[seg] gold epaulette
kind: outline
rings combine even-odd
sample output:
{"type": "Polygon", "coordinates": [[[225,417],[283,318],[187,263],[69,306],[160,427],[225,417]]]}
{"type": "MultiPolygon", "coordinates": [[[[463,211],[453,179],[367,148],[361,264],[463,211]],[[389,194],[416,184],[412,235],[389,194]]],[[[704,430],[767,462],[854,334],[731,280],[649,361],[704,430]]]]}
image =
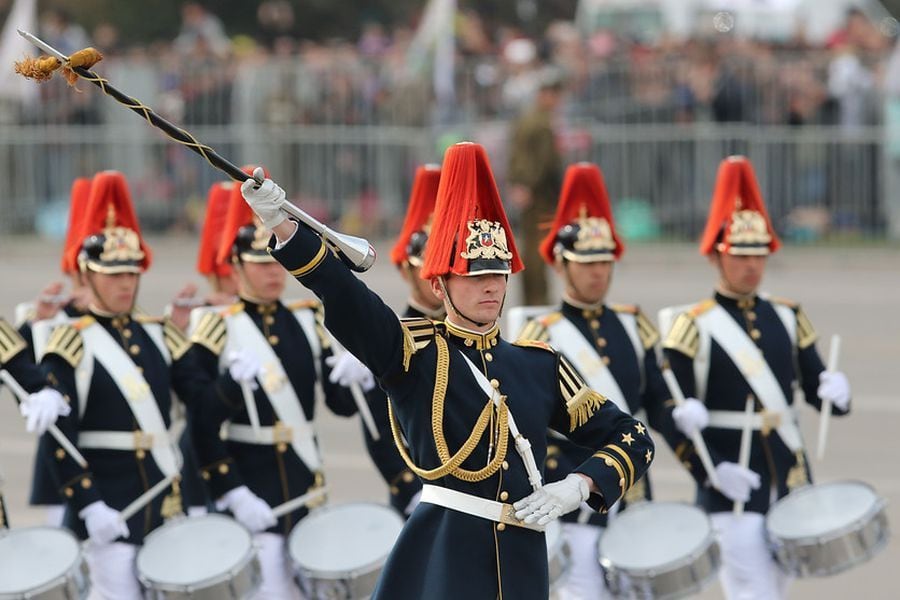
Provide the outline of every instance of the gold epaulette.
{"type": "Polygon", "coordinates": [[[403,362],[404,370],[408,370],[410,361],[412,355],[428,346],[434,339],[436,332],[436,327],[435,322],[427,318],[402,318],[400,321],[404,339],[403,349],[404,353],[403,362]]]}
{"type": "Polygon", "coordinates": [[[244,302],[236,302],[236,303],[229,305],[218,311],[218,315],[224,318],[230,316],[234,315],[244,310],[245,306],[244,302]]]}
{"type": "Polygon", "coordinates": [[[170,319],[166,318],[163,321],[163,331],[164,341],[173,361],[176,361],[184,355],[190,347],[190,342],[180,328],[178,328],[170,319]]]}
{"type": "Polygon", "coordinates": [[[134,321],[140,324],[163,324],[165,320],[165,317],[160,317],[154,316],[141,312],[135,312],[132,316],[134,321]]]}
{"type": "Polygon", "coordinates": [[[302,310],[311,310],[314,312],[315,324],[315,328],[321,348],[326,349],[330,348],[332,344],[331,336],[325,327],[324,321],[325,315],[324,310],[324,306],[319,300],[313,299],[304,299],[290,302],[285,305],[291,312],[302,310]]]}
{"type": "Polygon", "coordinates": [[[549,332],[547,328],[543,323],[542,319],[532,319],[527,322],[518,335],[518,341],[529,340],[534,340],[542,342],[546,342],[549,341],[549,332]]]}
{"type": "Polygon", "coordinates": [[[320,301],[313,299],[303,299],[301,300],[293,301],[285,305],[291,312],[304,309],[311,309],[320,312],[323,310],[322,304],[320,301]]]}
{"type": "Polygon", "coordinates": [[[658,331],[654,325],[640,309],[638,305],[622,304],[611,304],[612,310],[618,313],[630,314],[635,316],[636,323],[639,337],[644,350],[648,350],[654,347],[659,341],[660,336],[658,331]]]}
{"type": "Polygon", "coordinates": [[[797,330],[797,345],[799,349],[804,349],[815,343],[818,339],[818,335],[812,324],[798,302],[782,297],[769,297],[768,300],[773,303],[785,306],[793,310],[796,316],[797,330]]]}
{"type": "Polygon", "coordinates": [[[606,401],[606,397],[593,390],[587,385],[563,356],[559,354],[558,369],[558,376],[560,393],[570,417],[570,432],[587,422],[593,415],[606,401]]]}
{"type": "Polygon", "coordinates": [[[18,332],[6,321],[0,318],[0,365],[9,361],[19,353],[27,348],[27,343],[18,332]]]}
{"type": "Polygon", "coordinates": [[[513,345],[520,347],[535,348],[546,351],[551,353],[555,353],[554,349],[547,343],[543,341],[532,339],[521,338],[513,342],[513,345]]]}
{"type": "Polygon", "coordinates": [[[548,328],[563,318],[562,312],[556,311],[543,316],[538,319],[542,325],[548,328]]]}
{"type": "MultiPolygon", "coordinates": [[[[203,346],[210,350],[215,356],[219,356],[223,351],[227,341],[227,326],[224,317],[216,312],[209,311],[204,313],[190,338],[190,342],[203,346]]],[[[226,311],[230,310],[233,307],[229,307],[226,311]]]]}
{"type": "Polygon", "coordinates": [[[693,306],[688,312],[694,317],[700,316],[711,309],[716,305],[716,300],[711,298],[702,301],[693,306]]]}
{"type": "Polygon", "coordinates": [[[770,296],[767,298],[770,302],[783,305],[793,309],[799,308],[799,303],[793,300],[784,297],[774,296],[770,296]]]}
{"type": "Polygon", "coordinates": [[[694,310],[678,314],[667,336],[663,342],[663,348],[677,351],[692,359],[695,357],[699,349],[700,340],[699,331],[696,324],[694,310]]]}
{"type": "Polygon", "coordinates": [[[79,326],[84,319],[89,319],[93,323],[93,317],[86,317],[73,324],[64,324],[55,328],[51,334],[47,344],[45,353],[58,355],[74,368],[78,366],[84,355],[83,339],[80,332],[86,325],[79,326]]]}

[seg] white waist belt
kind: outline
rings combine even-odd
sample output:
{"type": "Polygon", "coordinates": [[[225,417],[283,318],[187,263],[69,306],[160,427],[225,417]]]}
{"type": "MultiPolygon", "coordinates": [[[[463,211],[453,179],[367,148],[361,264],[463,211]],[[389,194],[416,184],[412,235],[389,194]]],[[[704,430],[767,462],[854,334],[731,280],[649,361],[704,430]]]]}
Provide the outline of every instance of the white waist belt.
{"type": "Polygon", "coordinates": [[[150,450],[155,446],[171,444],[172,431],[167,435],[155,435],[139,430],[131,432],[117,431],[78,431],[77,447],[87,449],[104,449],[130,451],[141,450],[150,450]]]}
{"type": "Polygon", "coordinates": [[[256,429],[249,425],[229,423],[225,429],[227,440],[250,444],[269,445],[274,445],[280,443],[292,444],[293,440],[293,429],[288,426],[281,425],[274,427],[260,427],[256,429]]]}
{"type": "Polygon", "coordinates": [[[429,484],[424,484],[420,501],[433,504],[470,515],[499,523],[543,532],[546,527],[535,524],[528,524],[515,518],[515,510],[511,504],[503,503],[479,497],[442,487],[429,484]]]}
{"type": "Polygon", "coordinates": [[[735,411],[723,411],[714,410],[708,411],[709,417],[709,427],[727,429],[733,429],[742,430],[749,419],[751,429],[768,431],[777,429],[782,421],[785,417],[793,419],[793,414],[789,413],[785,415],[779,412],[762,411],[749,416],[743,412],[735,411]]]}

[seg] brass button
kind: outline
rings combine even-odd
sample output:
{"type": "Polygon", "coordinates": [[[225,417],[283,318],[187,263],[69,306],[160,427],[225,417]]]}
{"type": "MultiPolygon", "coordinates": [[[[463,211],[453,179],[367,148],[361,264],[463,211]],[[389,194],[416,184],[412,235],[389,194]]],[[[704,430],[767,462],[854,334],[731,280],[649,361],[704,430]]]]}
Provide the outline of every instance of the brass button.
{"type": "Polygon", "coordinates": [[[501,501],[505,501],[508,499],[509,495],[507,491],[502,491],[499,496],[501,501]]]}
{"type": "Polygon", "coordinates": [[[74,495],[74,490],[70,487],[66,487],[64,490],[64,495],[68,498],[72,498],[74,495]]]}
{"type": "Polygon", "coordinates": [[[490,344],[492,347],[496,347],[498,343],[498,339],[496,337],[492,339],[491,338],[490,344]]]}
{"type": "Polygon", "coordinates": [[[608,356],[603,356],[602,359],[601,359],[604,365],[609,365],[611,361],[610,357],[608,356]]]}
{"type": "Polygon", "coordinates": [[[746,314],[747,319],[752,321],[756,319],[757,317],[756,313],[752,311],[748,311],[746,314]]]}
{"type": "Polygon", "coordinates": [[[279,339],[277,335],[270,335],[268,338],[270,345],[274,346],[278,344],[279,343],[279,339]]]}
{"type": "Polygon", "coordinates": [[[489,352],[485,352],[484,355],[484,357],[486,361],[491,362],[493,359],[493,357],[491,353],[489,352]]]}
{"type": "Polygon", "coordinates": [[[272,325],[276,322],[274,316],[268,315],[264,317],[264,323],[268,325],[272,325]]]}
{"type": "Polygon", "coordinates": [[[226,464],[220,464],[218,467],[218,472],[223,475],[227,474],[229,471],[229,466],[226,464]]]}
{"type": "Polygon", "coordinates": [[[491,385],[494,389],[498,389],[500,385],[500,382],[496,379],[491,379],[490,383],[491,385]]]}
{"type": "Polygon", "coordinates": [[[287,450],[287,444],[283,442],[279,442],[276,446],[277,451],[282,454],[286,452],[287,450]]]}
{"type": "Polygon", "coordinates": [[[509,466],[509,462],[504,460],[501,465],[501,468],[504,470],[508,470],[509,466]]]}
{"type": "Polygon", "coordinates": [[[593,318],[590,322],[590,327],[594,329],[598,329],[600,328],[600,324],[599,320],[593,318]]]}
{"type": "Polygon", "coordinates": [[[208,481],[212,478],[209,472],[205,470],[201,472],[201,478],[206,481],[208,481]]]}
{"type": "Polygon", "coordinates": [[[500,531],[504,531],[506,527],[505,523],[498,523],[497,526],[497,530],[500,531]]]}
{"type": "Polygon", "coordinates": [[[64,459],[66,454],[64,450],[62,448],[58,448],[54,453],[56,459],[58,460],[62,460],[64,459]]]}
{"type": "Polygon", "coordinates": [[[86,477],[81,479],[81,487],[84,489],[90,489],[92,485],[92,480],[86,477]]]}
{"type": "Polygon", "coordinates": [[[761,332],[757,329],[751,329],[750,334],[752,339],[757,340],[762,336],[761,332]]]}
{"type": "Polygon", "coordinates": [[[140,352],[140,346],[136,344],[132,344],[129,348],[129,352],[133,355],[138,355],[140,352]]]}
{"type": "Polygon", "coordinates": [[[408,471],[407,471],[403,473],[402,478],[404,482],[409,483],[413,481],[414,477],[412,473],[408,471]]]}
{"type": "Polygon", "coordinates": [[[554,458],[550,458],[546,460],[546,467],[549,469],[554,469],[558,468],[558,461],[554,458]]]}
{"type": "Polygon", "coordinates": [[[397,495],[399,492],[399,488],[395,486],[391,486],[390,489],[390,493],[393,495],[397,495]]]}
{"type": "Polygon", "coordinates": [[[137,449],[136,452],[136,457],[139,461],[144,459],[146,455],[145,450],[141,449],[137,449]]]}
{"type": "Polygon", "coordinates": [[[597,338],[596,343],[598,347],[603,348],[607,346],[607,341],[606,339],[601,337],[602,338],[597,338]]]}
{"type": "Polygon", "coordinates": [[[464,342],[465,346],[470,347],[472,346],[474,342],[473,341],[472,339],[465,339],[464,342]]]}
{"type": "Polygon", "coordinates": [[[591,318],[593,314],[590,310],[586,309],[582,310],[582,316],[586,319],[587,319],[591,318]]]}
{"type": "Polygon", "coordinates": [[[132,337],[132,333],[131,330],[127,329],[126,329],[122,331],[122,334],[124,338],[128,339],[132,337]]]}

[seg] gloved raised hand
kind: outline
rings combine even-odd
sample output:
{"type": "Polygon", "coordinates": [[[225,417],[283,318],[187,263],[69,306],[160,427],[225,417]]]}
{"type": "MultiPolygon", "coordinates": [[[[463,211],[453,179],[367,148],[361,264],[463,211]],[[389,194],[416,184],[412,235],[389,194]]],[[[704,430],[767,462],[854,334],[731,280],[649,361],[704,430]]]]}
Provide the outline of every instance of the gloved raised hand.
{"type": "Polygon", "coordinates": [[[842,411],[846,411],[849,406],[851,395],[849,383],[847,378],[843,372],[837,371],[824,371],[819,374],[819,379],[820,383],[817,390],[817,394],[820,399],[830,401],[834,407],[842,411]]]}
{"type": "Polygon", "coordinates": [[[262,499],[249,490],[246,486],[239,486],[225,493],[216,503],[218,510],[228,510],[234,515],[235,519],[253,533],[264,531],[277,523],[277,519],[269,505],[262,499]]]}
{"type": "Polygon", "coordinates": [[[228,365],[229,374],[234,381],[240,383],[246,383],[250,384],[252,389],[256,389],[256,385],[255,378],[261,374],[262,370],[261,363],[257,355],[246,349],[240,349],[238,350],[230,351],[226,357],[226,361],[228,365]]]}
{"type": "Polygon", "coordinates": [[[730,500],[738,502],[747,502],[750,497],[751,491],[759,488],[761,484],[761,480],[759,474],[736,463],[732,462],[722,462],[717,464],[715,469],[719,484],[719,491],[730,500]]]}
{"type": "Polygon", "coordinates": [[[709,413],[703,402],[695,398],[690,397],[685,399],[684,403],[674,408],[672,414],[676,427],[684,434],[690,436],[696,431],[700,431],[709,425],[709,413]]]}
{"type": "Polygon", "coordinates": [[[363,390],[367,392],[374,388],[375,384],[374,376],[370,370],[350,352],[346,351],[338,355],[333,355],[326,357],[325,362],[331,369],[329,376],[329,381],[347,387],[355,383],[359,385],[363,390]]]}
{"type": "Polygon", "coordinates": [[[91,542],[100,545],[110,544],[120,537],[127,539],[130,535],[127,525],[121,516],[120,512],[110,507],[104,501],[95,501],[79,511],[79,517],[83,519],[91,542]]]}
{"type": "Polygon", "coordinates": [[[587,478],[581,474],[571,473],[563,480],[545,485],[528,496],[514,503],[513,506],[516,510],[515,517],[527,523],[536,523],[540,525],[544,525],[551,521],[577,509],[589,497],[590,489],[587,478]]]}
{"type": "Polygon", "coordinates": [[[241,186],[241,194],[245,200],[267,229],[272,230],[286,219],[286,215],[281,209],[285,202],[286,196],[285,192],[272,180],[264,177],[264,170],[258,166],[254,171],[253,178],[248,178],[241,186]],[[256,179],[263,180],[263,184],[257,183],[256,179]]]}
{"type": "Polygon", "coordinates": [[[22,416],[26,418],[26,431],[42,434],[56,421],[59,416],[69,416],[71,408],[62,395],[56,390],[52,388],[45,388],[29,395],[19,406],[22,416]]]}

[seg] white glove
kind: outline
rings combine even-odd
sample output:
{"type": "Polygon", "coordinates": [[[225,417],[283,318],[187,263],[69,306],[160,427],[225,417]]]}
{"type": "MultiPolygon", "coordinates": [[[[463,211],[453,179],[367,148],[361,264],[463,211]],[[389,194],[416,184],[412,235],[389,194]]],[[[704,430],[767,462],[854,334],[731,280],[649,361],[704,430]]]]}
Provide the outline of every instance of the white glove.
{"type": "Polygon", "coordinates": [[[749,500],[751,491],[759,488],[761,483],[760,476],[754,471],[747,469],[736,463],[730,462],[722,462],[716,465],[715,471],[720,485],[719,490],[723,495],[733,501],[742,502],[746,502],[749,500]]]}
{"type": "Polygon", "coordinates": [[[851,396],[849,383],[845,374],[839,371],[824,371],[819,374],[820,383],[816,393],[820,399],[829,401],[839,410],[844,411],[848,408],[851,396]]]}
{"type": "Polygon", "coordinates": [[[120,512],[110,507],[104,501],[94,501],[79,512],[79,517],[84,520],[89,538],[94,544],[105,545],[113,542],[120,537],[128,538],[130,533],[126,523],[122,518],[120,512]]]}
{"type": "Polygon", "coordinates": [[[333,355],[326,357],[325,362],[331,369],[329,376],[329,381],[333,383],[338,383],[342,386],[347,387],[354,383],[358,384],[363,390],[367,392],[374,388],[375,384],[374,376],[370,370],[350,352],[345,351],[339,355],[333,355]]]}
{"type": "MultiPolygon", "coordinates": [[[[286,196],[284,191],[270,179],[265,179],[260,186],[254,178],[248,178],[241,186],[241,195],[260,219],[265,227],[271,231],[286,219],[286,215],[281,209],[285,202],[286,196]]],[[[254,170],[253,177],[262,180],[264,176],[264,171],[260,166],[254,170]]]]}
{"type": "Polygon", "coordinates": [[[575,510],[589,497],[590,487],[584,476],[572,472],[563,480],[548,484],[512,505],[516,510],[515,517],[527,523],[535,523],[543,525],[568,513],[575,510]]]}
{"type": "Polygon", "coordinates": [[[229,374],[234,381],[240,383],[250,383],[252,389],[256,389],[256,385],[255,378],[262,373],[261,363],[257,355],[245,349],[231,351],[226,358],[228,364],[229,374]]]}
{"type": "Polygon", "coordinates": [[[69,416],[71,408],[64,398],[57,390],[50,388],[45,388],[37,392],[30,394],[19,406],[22,416],[27,418],[26,427],[27,431],[42,434],[54,423],[59,416],[69,416]]]}
{"type": "Polygon", "coordinates": [[[229,510],[234,516],[236,520],[242,524],[253,533],[261,532],[275,525],[277,520],[270,506],[263,500],[252,492],[245,486],[240,486],[227,492],[216,504],[220,510],[229,510]]]}
{"type": "Polygon", "coordinates": [[[707,409],[703,403],[695,398],[690,397],[685,399],[684,403],[675,407],[672,414],[677,428],[686,435],[690,436],[696,431],[700,431],[707,427],[709,422],[709,414],[707,409]]]}

